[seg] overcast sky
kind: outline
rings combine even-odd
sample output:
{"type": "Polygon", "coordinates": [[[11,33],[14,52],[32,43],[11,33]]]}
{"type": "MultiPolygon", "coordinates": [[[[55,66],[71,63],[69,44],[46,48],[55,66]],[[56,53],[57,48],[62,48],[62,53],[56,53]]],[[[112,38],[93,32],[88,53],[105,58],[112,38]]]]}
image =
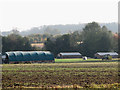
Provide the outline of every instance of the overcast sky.
{"type": "Polygon", "coordinates": [[[84,23],[88,23],[94,21],[102,23],[107,22],[117,22],[118,20],[118,1],[120,0],[0,0],[0,30],[5,31],[7,31],[17,27],[17,29],[21,31],[24,30],[28,29],[32,27],[36,27],[38,26],[45,25],[66,24],[73,24],[84,23]]]}

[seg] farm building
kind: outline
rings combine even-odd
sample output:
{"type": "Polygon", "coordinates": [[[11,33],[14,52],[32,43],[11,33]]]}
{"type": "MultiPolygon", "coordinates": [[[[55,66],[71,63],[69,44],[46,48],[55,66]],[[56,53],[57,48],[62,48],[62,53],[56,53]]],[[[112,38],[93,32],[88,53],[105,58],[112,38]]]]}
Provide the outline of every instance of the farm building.
{"type": "Polygon", "coordinates": [[[95,57],[96,58],[103,58],[105,55],[109,55],[113,57],[111,58],[117,58],[118,57],[118,53],[114,52],[99,52],[94,55],[95,57]]]}
{"type": "Polygon", "coordinates": [[[67,53],[63,52],[61,53],[60,53],[56,56],[59,58],[81,58],[83,56],[78,52],[65,52],[67,53]]]}
{"type": "Polygon", "coordinates": [[[32,43],[31,46],[34,47],[43,48],[44,47],[44,43],[32,43]]]}
{"type": "Polygon", "coordinates": [[[13,52],[6,52],[6,57],[5,62],[8,63],[27,63],[32,62],[30,63],[37,62],[54,62],[54,58],[53,54],[52,54],[48,51],[17,51],[13,52]]]}

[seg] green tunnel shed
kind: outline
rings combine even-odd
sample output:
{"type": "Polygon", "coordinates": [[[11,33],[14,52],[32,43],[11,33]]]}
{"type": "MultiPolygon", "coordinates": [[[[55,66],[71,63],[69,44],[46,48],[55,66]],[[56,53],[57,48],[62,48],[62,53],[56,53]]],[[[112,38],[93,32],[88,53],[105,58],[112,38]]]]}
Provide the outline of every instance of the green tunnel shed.
{"type": "Polygon", "coordinates": [[[8,63],[12,63],[27,62],[54,62],[54,56],[51,52],[47,51],[14,51],[10,52],[6,52],[6,59],[8,63]]]}

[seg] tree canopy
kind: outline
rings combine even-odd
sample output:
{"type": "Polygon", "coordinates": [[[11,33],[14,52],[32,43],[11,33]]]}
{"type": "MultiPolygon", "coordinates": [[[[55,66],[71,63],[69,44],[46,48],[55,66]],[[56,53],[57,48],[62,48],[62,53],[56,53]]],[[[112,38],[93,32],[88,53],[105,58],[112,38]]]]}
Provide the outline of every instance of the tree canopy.
{"type": "MultiPolygon", "coordinates": [[[[3,45],[2,50],[3,53],[7,51],[22,50],[20,51],[26,50],[24,51],[31,50],[39,50],[36,48],[32,48],[30,44],[31,43],[40,42],[44,42],[45,46],[42,50],[48,50],[52,52],[56,57],[58,53],[63,52],[79,52],[83,55],[90,57],[94,57],[94,54],[97,52],[103,52],[114,51],[118,52],[118,46],[120,43],[120,38],[118,41],[118,38],[114,37],[114,34],[112,32],[108,30],[106,26],[102,26],[102,28],[98,23],[94,22],[93,22],[91,23],[86,24],[82,31],[80,30],[72,32],[68,34],[60,35],[40,34],[30,35],[26,37],[23,37],[18,34],[16,34],[14,33],[7,36],[3,36],[2,41],[3,45]]],[[[46,32],[48,32],[50,28],[48,28],[47,27],[46,32]]]]}
{"type": "Polygon", "coordinates": [[[75,31],[74,33],[62,35],[63,36],[56,37],[54,41],[53,41],[50,39],[47,40],[45,44],[45,46],[46,50],[50,50],[52,52],[56,55],[60,52],[66,52],[77,51],[81,53],[81,54],[86,56],[93,57],[96,52],[98,52],[105,51],[103,52],[111,51],[115,51],[115,47],[117,47],[117,43],[115,42],[118,42],[114,39],[113,34],[113,33],[108,30],[105,26],[101,27],[98,23],[94,22],[90,23],[89,23],[84,27],[82,32],[75,31]]]}
{"type": "Polygon", "coordinates": [[[20,35],[14,34],[10,34],[10,35],[2,37],[2,47],[3,45],[2,50],[3,54],[7,51],[16,51],[14,50],[18,51],[19,50],[23,51],[26,50],[24,51],[33,50],[33,48],[31,46],[27,37],[21,37],[20,35]]]}

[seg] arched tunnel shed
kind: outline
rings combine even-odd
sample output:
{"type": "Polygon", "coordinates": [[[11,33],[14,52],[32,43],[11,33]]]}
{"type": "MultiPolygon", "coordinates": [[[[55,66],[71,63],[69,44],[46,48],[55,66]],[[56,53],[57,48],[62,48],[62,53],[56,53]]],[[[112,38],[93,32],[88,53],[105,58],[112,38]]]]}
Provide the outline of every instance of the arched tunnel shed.
{"type": "Polygon", "coordinates": [[[47,62],[54,61],[54,56],[51,52],[47,51],[13,51],[11,52],[6,52],[6,60],[8,60],[10,62],[44,62],[49,61],[47,62]]]}

